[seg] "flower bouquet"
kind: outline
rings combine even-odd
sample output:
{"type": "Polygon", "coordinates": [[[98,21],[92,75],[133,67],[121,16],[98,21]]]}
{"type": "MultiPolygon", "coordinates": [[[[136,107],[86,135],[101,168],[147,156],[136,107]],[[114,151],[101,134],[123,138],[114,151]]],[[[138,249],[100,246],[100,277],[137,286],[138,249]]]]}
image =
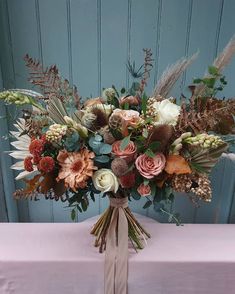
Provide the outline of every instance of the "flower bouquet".
{"type": "Polygon", "coordinates": [[[101,97],[82,100],[76,88],[60,76],[56,66],[45,68],[37,61],[26,55],[25,62],[30,71],[30,82],[40,88],[40,93],[31,90],[19,89],[7,90],[0,93],[0,99],[9,104],[20,106],[23,116],[15,122],[16,131],[10,133],[16,140],[11,143],[17,150],[9,152],[11,156],[18,160],[11,168],[22,172],[15,179],[24,179],[26,187],[15,192],[15,197],[35,199],[42,194],[48,199],[60,200],[68,203],[72,210],[71,216],[74,220],[76,212],[86,211],[91,201],[95,201],[97,194],[109,197],[110,205],[93,227],[91,233],[96,236],[95,244],[103,252],[106,248],[110,227],[113,227],[113,237],[120,238],[121,221],[125,224],[130,241],[137,250],[143,248],[145,240],[151,236],[139,223],[128,207],[128,201],[138,200],[142,197],[146,198],[145,209],[153,204],[155,210],[167,214],[170,221],[180,222],[177,215],[169,209],[174,199],[174,191],[188,193],[195,204],[200,200],[211,201],[212,192],[208,175],[222,153],[228,149],[228,143],[216,134],[225,135],[234,132],[235,101],[233,99],[223,100],[216,98],[216,94],[223,89],[227,82],[221,72],[231,58],[235,50],[235,42],[233,38],[202,79],[196,79],[190,87],[191,93],[189,99],[183,95],[177,100],[168,94],[181,75],[196,57],[184,58],[167,68],[158,82],[151,96],[146,96],[145,89],[153,64],[152,54],[150,49],[144,49],[144,64],[136,70],[134,62],[126,64],[133,79],[130,89],[117,89],[113,86],[104,90],[101,97]]]}

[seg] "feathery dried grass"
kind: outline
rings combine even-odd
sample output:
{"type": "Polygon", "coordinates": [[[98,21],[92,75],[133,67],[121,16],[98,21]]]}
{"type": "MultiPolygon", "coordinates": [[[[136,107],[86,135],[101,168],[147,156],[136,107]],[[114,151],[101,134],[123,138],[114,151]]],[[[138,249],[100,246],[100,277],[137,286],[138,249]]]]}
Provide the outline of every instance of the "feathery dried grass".
{"type": "Polygon", "coordinates": [[[168,67],[167,68],[163,73],[156,86],[154,90],[153,97],[157,97],[158,95],[162,96],[166,98],[172,89],[175,84],[182,74],[193,61],[197,58],[198,54],[198,53],[193,54],[190,58],[183,58],[179,60],[174,64],[168,67]]]}

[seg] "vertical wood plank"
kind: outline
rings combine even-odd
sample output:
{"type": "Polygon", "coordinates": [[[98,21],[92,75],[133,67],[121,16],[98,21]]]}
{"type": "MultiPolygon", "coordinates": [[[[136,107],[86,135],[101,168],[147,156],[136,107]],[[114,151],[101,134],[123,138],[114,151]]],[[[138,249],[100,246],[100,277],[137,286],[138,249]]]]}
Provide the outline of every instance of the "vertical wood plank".
{"type": "Polygon", "coordinates": [[[234,191],[235,181],[234,174],[235,168],[234,161],[234,157],[232,161],[230,154],[223,154],[223,156],[215,167],[212,172],[211,179],[212,183],[213,195],[212,202],[207,204],[202,204],[200,208],[198,208],[196,219],[196,223],[227,223],[229,219],[230,210],[232,202],[234,191]]]}
{"type": "MultiPolygon", "coordinates": [[[[130,1],[128,18],[128,45],[129,47],[128,58],[131,62],[135,61],[137,68],[143,64],[144,60],[144,54],[143,49],[148,48],[152,49],[153,54],[153,58],[155,58],[156,46],[157,46],[156,41],[158,17],[159,1],[151,0],[146,2],[139,0],[130,1]],[[144,17],[145,14],[149,17],[144,17]]],[[[128,204],[134,212],[146,215],[148,210],[142,208],[146,200],[144,197],[137,201],[134,200],[128,204]]],[[[154,85],[154,67],[151,72],[151,75],[145,90],[147,94],[151,95],[154,85]]],[[[133,79],[129,76],[128,83],[130,87],[133,79]]]]}
{"type": "MultiPolygon", "coordinates": [[[[230,39],[235,33],[235,21],[234,16],[235,6],[235,2],[232,0],[224,0],[221,9],[222,9],[221,14],[221,23],[218,38],[218,53],[221,52],[230,39]]],[[[225,88],[221,94],[223,96],[228,98],[229,97],[233,97],[235,96],[234,85],[233,80],[234,82],[235,61],[235,57],[233,57],[232,61],[226,68],[224,72],[228,81],[228,85],[225,88]]]]}
{"type": "MultiPolygon", "coordinates": [[[[15,86],[19,88],[31,88],[31,85],[27,81],[28,76],[28,72],[25,66],[23,59],[24,55],[28,53],[35,58],[40,58],[39,46],[40,36],[38,36],[37,16],[35,6],[37,2],[33,1],[23,0],[21,1],[14,0],[8,1],[9,15],[9,25],[11,33],[12,39],[12,48],[15,72],[15,86]]],[[[21,217],[24,221],[28,219],[28,222],[32,217],[32,220],[44,220],[51,221],[50,213],[50,209],[46,202],[43,206],[43,209],[36,208],[33,203],[29,201],[28,206],[26,201],[19,202],[20,210],[23,214],[21,217]],[[40,217],[41,213],[42,209],[42,218],[40,217]],[[27,212],[27,205],[29,209],[27,212]]]]}
{"type": "MultiPolygon", "coordinates": [[[[159,41],[157,50],[158,54],[156,78],[157,81],[168,65],[170,65],[175,62],[180,58],[185,55],[185,47],[187,36],[187,25],[190,1],[186,0],[166,0],[162,2],[162,10],[161,14],[160,29],[159,41]]],[[[176,85],[171,94],[178,98],[181,92],[180,86],[181,80],[176,85]]]]}
{"type": "Polygon", "coordinates": [[[72,51],[73,68],[72,69],[74,79],[74,83],[78,86],[78,90],[81,96],[85,98],[91,96],[95,97],[99,94],[98,83],[98,34],[97,29],[98,25],[97,20],[98,14],[96,1],[78,0],[80,1],[71,1],[71,29],[72,51]]]}
{"type": "Polygon", "coordinates": [[[128,13],[128,1],[122,0],[118,1],[112,0],[102,0],[101,3],[101,56],[101,86],[106,88],[115,85],[117,89],[121,89],[126,83],[126,76],[127,74],[125,65],[128,59],[127,52],[128,45],[127,42],[128,13]]]}
{"type": "MultiPolygon", "coordinates": [[[[42,59],[44,67],[54,64],[58,66],[61,76],[68,79],[72,79],[71,72],[71,59],[69,50],[70,48],[68,28],[68,8],[65,0],[49,1],[43,0],[38,1],[38,6],[36,6],[36,10],[38,17],[37,22],[38,28],[38,38],[40,41],[39,45],[39,49],[42,53],[42,59]]],[[[64,208],[65,204],[60,201],[54,201],[50,202],[48,201],[44,203],[47,205],[50,212],[50,220],[54,222],[70,222],[70,214],[64,208]]],[[[41,205],[45,204],[41,201],[41,205]]]]}
{"type": "MultiPolygon", "coordinates": [[[[217,37],[218,23],[220,18],[221,4],[221,0],[208,0],[203,3],[203,7],[199,1],[193,1],[192,13],[190,33],[188,47],[188,51],[186,48],[186,55],[190,56],[199,50],[199,55],[196,61],[189,67],[187,71],[184,85],[190,85],[194,78],[203,76],[209,65],[213,62],[214,56],[214,50],[216,42],[217,37]]],[[[185,94],[189,95],[189,93],[183,88],[185,94]]]]}

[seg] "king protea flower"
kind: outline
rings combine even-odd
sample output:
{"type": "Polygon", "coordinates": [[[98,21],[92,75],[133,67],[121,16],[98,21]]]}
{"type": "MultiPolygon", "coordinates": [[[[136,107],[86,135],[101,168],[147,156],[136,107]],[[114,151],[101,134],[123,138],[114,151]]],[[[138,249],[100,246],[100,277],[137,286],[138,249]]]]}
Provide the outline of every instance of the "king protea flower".
{"type": "Polygon", "coordinates": [[[20,160],[15,163],[10,167],[15,170],[21,171],[15,179],[18,180],[22,179],[35,173],[37,170],[36,166],[33,166],[33,171],[29,172],[25,170],[24,165],[24,159],[29,156],[31,156],[30,152],[29,151],[29,146],[31,142],[30,138],[27,134],[21,135],[22,133],[25,129],[25,123],[24,119],[20,118],[19,119],[14,125],[16,127],[17,131],[13,131],[9,132],[16,138],[16,141],[12,142],[11,141],[11,145],[15,147],[17,149],[13,151],[10,151],[9,155],[14,158],[18,160],[20,160]]]}

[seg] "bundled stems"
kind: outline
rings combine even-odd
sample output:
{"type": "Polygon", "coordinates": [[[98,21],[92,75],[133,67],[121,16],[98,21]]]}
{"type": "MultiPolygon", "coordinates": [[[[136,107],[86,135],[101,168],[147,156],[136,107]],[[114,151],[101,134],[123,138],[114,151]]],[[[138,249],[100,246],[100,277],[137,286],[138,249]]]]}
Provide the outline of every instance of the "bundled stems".
{"type": "MultiPolygon", "coordinates": [[[[144,229],[136,219],[129,208],[128,206],[127,208],[123,208],[123,210],[127,219],[128,225],[128,235],[131,242],[135,250],[144,248],[144,243],[146,243],[146,239],[150,238],[150,234],[144,229]]],[[[109,206],[109,207],[101,216],[94,226],[91,231],[91,235],[92,234],[96,236],[95,242],[94,246],[99,247],[99,252],[102,253],[106,248],[107,234],[114,210],[113,206],[109,206]]]]}

